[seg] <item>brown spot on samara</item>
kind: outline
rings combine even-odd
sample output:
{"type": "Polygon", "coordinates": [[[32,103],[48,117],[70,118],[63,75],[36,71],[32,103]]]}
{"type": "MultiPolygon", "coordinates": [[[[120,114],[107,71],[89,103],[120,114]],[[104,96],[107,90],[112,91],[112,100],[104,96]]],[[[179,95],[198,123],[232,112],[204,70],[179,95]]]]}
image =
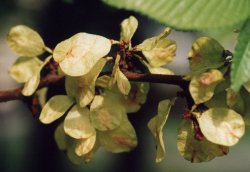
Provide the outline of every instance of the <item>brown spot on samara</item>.
{"type": "Polygon", "coordinates": [[[200,53],[195,53],[197,54],[193,54],[195,55],[191,58],[190,59],[193,63],[198,64],[202,61],[201,60],[202,57],[200,53]]]}
{"type": "Polygon", "coordinates": [[[239,140],[240,140],[240,137],[236,135],[233,131],[229,132],[229,134],[233,136],[235,138],[239,140]]]}
{"type": "Polygon", "coordinates": [[[116,143],[120,145],[123,145],[128,146],[129,145],[129,141],[128,138],[125,137],[120,135],[113,135],[112,138],[115,142],[116,143]]]}
{"type": "Polygon", "coordinates": [[[71,48],[66,54],[66,58],[72,58],[74,56],[73,53],[73,48],[71,48]]]}

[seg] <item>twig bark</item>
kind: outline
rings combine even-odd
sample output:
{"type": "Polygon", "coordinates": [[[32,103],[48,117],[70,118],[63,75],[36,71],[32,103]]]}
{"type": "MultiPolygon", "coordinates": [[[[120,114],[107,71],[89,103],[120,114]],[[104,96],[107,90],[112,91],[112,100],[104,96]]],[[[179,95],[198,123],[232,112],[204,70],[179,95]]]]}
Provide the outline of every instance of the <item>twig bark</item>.
{"type": "MultiPolygon", "coordinates": [[[[132,81],[148,82],[153,83],[162,83],[176,85],[181,87],[182,88],[186,88],[187,84],[188,86],[188,81],[184,80],[183,80],[182,76],[176,75],[170,75],[150,74],[142,74],[126,71],[128,72],[124,73],[129,80],[132,81]]],[[[21,100],[25,98],[25,96],[23,96],[21,92],[23,87],[21,87],[19,88],[7,90],[0,90],[0,102],[4,102],[14,100],[21,100]]],[[[63,80],[64,78],[65,77],[54,74],[48,74],[47,76],[41,79],[40,83],[38,88],[48,87],[57,83],[63,80]]]]}
{"type": "MultiPolygon", "coordinates": [[[[23,88],[24,87],[20,87],[20,88],[5,90],[0,90],[0,102],[4,102],[14,100],[21,100],[25,98],[25,96],[23,96],[21,92],[23,88]]],[[[48,75],[40,80],[39,87],[37,88],[41,88],[53,85],[57,83],[63,79],[65,77],[54,74],[48,74],[48,75]]]]}
{"type": "Polygon", "coordinates": [[[149,82],[152,83],[162,83],[174,85],[180,86],[182,88],[188,85],[188,81],[184,80],[182,76],[178,75],[171,75],[153,74],[144,74],[136,73],[128,71],[124,73],[127,78],[131,81],[149,82]]]}

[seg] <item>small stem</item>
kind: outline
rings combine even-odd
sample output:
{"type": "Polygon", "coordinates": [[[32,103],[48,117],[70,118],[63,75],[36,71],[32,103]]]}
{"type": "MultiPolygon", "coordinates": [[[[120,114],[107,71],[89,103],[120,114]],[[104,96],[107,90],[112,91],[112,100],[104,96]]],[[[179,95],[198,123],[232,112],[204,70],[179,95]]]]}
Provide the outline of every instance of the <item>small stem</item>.
{"type": "Polygon", "coordinates": [[[228,50],[224,50],[223,53],[223,57],[225,57],[225,58],[229,56],[231,56],[232,58],[233,54],[232,52],[228,50]]]}
{"type": "Polygon", "coordinates": [[[44,50],[51,54],[53,53],[53,49],[52,51],[48,46],[47,48],[45,45],[44,50]]]}
{"type": "Polygon", "coordinates": [[[112,45],[116,44],[120,44],[120,42],[116,40],[110,39],[112,45]]]}

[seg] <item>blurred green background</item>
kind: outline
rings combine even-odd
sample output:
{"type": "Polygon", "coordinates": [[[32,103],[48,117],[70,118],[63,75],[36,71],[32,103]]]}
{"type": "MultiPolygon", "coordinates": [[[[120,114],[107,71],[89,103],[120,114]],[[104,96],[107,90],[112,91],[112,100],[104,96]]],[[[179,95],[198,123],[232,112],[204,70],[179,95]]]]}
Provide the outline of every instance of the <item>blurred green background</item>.
{"type": "MultiPolygon", "coordinates": [[[[53,136],[57,123],[49,125],[42,125],[39,121],[37,116],[33,117],[23,102],[15,101],[0,104],[0,172],[47,172],[54,171],[66,172],[70,171],[75,172],[86,171],[97,172],[101,171],[106,172],[121,172],[126,171],[149,172],[161,172],[165,171],[174,172],[201,172],[220,171],[235,172],[245,172],[250,171],[250,153],[249,144],[250,136],[246,136],[235,146],[231,148],[228,156],[217,158],[207,163],[193,164],[183,159],[179,154],[176,147],[176,136],[178,124],[181,119],[181,115],[185,107],[184,100],[178,100],[171,112],[170,117],[166,124],[164,137],[166,142],[167,155],[165,160],[159,164],[155,164],[154,160],[155,156],[155,146],[154,141],[147,127],[147,122],[156,112],[157,105],[158,101],[175,95],[178,90],[178,87],[152,83],[147,102],[138,113],[128,115],[136,129],[139,142],[138,147],[133,151],[129,153],[117,154],[112,154],[103,150],[99,151],[91,164],[84,164],[77,166],[71,163],[65,154],[57,149],[53,136]]],[[[6,35],[11,27],[18,24],[25,24],[37,30],[43,37],[47,46],[53,49],[56,44],[78,32],[85,32],[102,35],[108,38],[119,39],[119,24],[125,18],[131,15],[135,15],[139,21],[139,27],[133,40],[134,44],[140,43],[141,41],[158,33],[164,28],[158,23],[140,15],[127,11],[114,9],[104,4],[99,0],[0,0],[0,89],[6,89],[19,87],[17,83],[8,76],[8,67],[14,62],[17,57],[6,45],[6,35]]],[[[188,70],[188,66],[186,57],[193,40],[202,33],[187,33],[173,31],[170,37],[177,41],[178,50],[176,58],[172,64],[168,66],[178,74],[185,74],[188,70]]],[[[231,37],[224,37],[220,42],[228,49],[233,50],[235,42],[235,34],[231,37]]]]}

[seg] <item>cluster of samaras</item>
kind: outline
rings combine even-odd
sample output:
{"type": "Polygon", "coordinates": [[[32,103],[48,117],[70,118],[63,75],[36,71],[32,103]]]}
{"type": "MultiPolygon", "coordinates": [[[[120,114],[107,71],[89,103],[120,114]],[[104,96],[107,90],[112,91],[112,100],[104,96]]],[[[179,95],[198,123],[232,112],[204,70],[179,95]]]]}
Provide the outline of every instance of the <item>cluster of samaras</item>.
{"type": "MultiPolygon", "coordinates": [[[[42,123],[49,124],[66,114],[65,118],[55,131],[55,138],[59,148],[66,151],[70,159],[75,163],[79,163],[83,160],[89,162],[99,148],[104,148],[110,152],[117,153],[130,151],[137,146],[137,140],[136,133],[128,118],[128,113],[136,113],[145,102],[149,88],[149,84],[140,82],[130,82],[126,76],[127,62],[135,58],[146,68],[148,73],[154,74],[171,75],[175,73],[161,66],[171,62],[176,52],[176,42],[165,37],[172,31],[168,27],[160,35],[147,39],[138,45],[132,46],[131,39],[137,29],[138,21],[132,16],[121,23],[121,36],[119,41],[111,40],[101,36],[85,33],[78,33],[68,39],[61,42],[52,50],[46,46],[38,33],[26,26],[21,25],[13,27],[10,31],[8,37],[9,46],[20,56],[11,67],[10,74],[17,82],[24,83],[22,93],[26,96],[37,95],[43,97],[46,91],[37,90],[39,84],[41,72],[48,63],[55,60],[59,65],[57,74],[65,76],[65,95],[57,95],[46,101],[41,101],[43,108],[39,118],[42,123]],[[110,55],[111,48],[118,45],[120,49],[114,56],[110,55]],[[47,58],[38,57],[46,52],[50,54],[47,58]]],[[[195,104],[189,111],[189,117],[184,119],[180,124],[177,142],[177,147],[183,157],[193,162],[207,161],[227,153],[228,147],[237,143],[244,133],[247,116],[246,103],[250,98],[249,94],[244,93],[250,90],[247,83],[240,93],[236,93],[230,89],[227,76],[231,66],[223,57],[223,47],[214,39],[203,37],[195,41],[189,53],[189,58],[191,73],[187,75],[185,79],[190,80],[189,91],[195,104]],[[195,136],[196,131],[194,123],[196,123],[203,137],[198,140],[195,136]]],[[[157,114],[149,121],[148,126],[154,137],[157,145],[156,162],[162,161],[165,155],[165,148],[163,138],[163,129],[171,108],[174,104],[175,98],[171,100],[163,100],[159,102],[157,114]]],[[[133,72],[144,73],[136,67],[133,72]]]]}

